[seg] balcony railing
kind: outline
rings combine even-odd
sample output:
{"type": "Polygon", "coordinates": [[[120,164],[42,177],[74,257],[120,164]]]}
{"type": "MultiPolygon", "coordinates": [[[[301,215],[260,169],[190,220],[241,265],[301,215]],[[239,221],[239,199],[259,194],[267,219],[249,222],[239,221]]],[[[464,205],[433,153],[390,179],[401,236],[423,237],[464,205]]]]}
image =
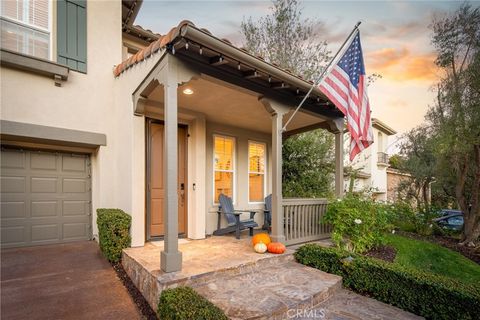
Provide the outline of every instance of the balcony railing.
{"type": "Polygon", "coordinates": [[[378,152],[378,159],[377,163],[379,164],[383,164],[388,165],[388,162],[389,158],[387,153],[382,152],[378,152]]]}
{"type": "Polygon", "coordinates": [[[328,203],[326,199],[321,199],[285,198],[283,202],[284,232],[286,239],[286,244],[289,245],[329,238],[331,230],[330,226],[320,222],[325,213],[328,203]]]}

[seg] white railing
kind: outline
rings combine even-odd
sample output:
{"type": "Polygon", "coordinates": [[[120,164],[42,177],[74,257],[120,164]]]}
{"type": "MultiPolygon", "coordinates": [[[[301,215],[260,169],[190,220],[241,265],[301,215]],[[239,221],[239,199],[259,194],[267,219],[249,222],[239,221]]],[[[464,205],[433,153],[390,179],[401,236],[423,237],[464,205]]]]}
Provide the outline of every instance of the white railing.
{"type": "Polygon", "coordinates": [[[327,203],[328,203],[326,199],[285,198],[284,197],[283,202],[284,233],[286,239],[286,245],[290,245],[328,238],[330,235],[330,226],[321,222],[321,220],[326,211],[327,203]]]}

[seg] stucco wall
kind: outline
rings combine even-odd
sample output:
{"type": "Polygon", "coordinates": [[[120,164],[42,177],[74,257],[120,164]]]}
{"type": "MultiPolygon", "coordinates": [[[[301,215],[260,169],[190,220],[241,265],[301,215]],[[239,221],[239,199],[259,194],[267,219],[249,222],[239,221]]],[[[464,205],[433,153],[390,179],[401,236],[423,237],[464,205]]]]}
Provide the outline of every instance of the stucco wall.
{"type": "Polygon", "coordinates": [[[17,70],[1,67],[1,119],[64,128],[103,133],[107,135],[107,146],[99,149],[92,157],[92,179],[93,233],[97,234],[95,209],[99,207],[124,207],[128,210],[127,201],[122,197],[127,187],[119,176],[120,168],[125,166],[126,159],[118,156],[117,150],[120,141],[116,136],[116,126],[115,122],[117,111],[115,107],[113,85],[115,80],[112,75],[112,67],[122,60],[122,37],[120,25],[121,17],[121,2],[101,1],[88,1],[87,18],[87,74],[71,71],[68,80],[59,87],[54,86],[53,79],[17,70]]]}

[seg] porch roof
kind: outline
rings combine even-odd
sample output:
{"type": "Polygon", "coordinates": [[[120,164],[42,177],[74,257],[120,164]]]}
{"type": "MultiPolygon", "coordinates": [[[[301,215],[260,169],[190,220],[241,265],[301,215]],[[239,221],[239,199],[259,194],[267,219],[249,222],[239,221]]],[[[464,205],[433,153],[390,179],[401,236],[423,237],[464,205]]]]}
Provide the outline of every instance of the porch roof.
{"type": "MultiPolygon", "coordinates": [[[[255,84],[286,94],[300,101],[311,87],[313,82],[294,74],[289,70],[281,68],[275,64],[265,61],[263,57],[256,57],[244,49],[236,47],[228,39],[220,39],[212,35],[208,30],[197,28],[192,22],[184,20],[166,34],[161,36],[146,47],[116,66],[113,71],[115,77],[119,77],[131,67],[144,61],[162,49],[166,49],[170,53],[196,62],[200,62],[222,71],[231,73],[255,84]]],[[[305,108],[313,108],[316,113],[321,109],[321,113],[331,118],[343,117],[343,115],[318,88],[314,88],[305,104],[305,108]]]]}

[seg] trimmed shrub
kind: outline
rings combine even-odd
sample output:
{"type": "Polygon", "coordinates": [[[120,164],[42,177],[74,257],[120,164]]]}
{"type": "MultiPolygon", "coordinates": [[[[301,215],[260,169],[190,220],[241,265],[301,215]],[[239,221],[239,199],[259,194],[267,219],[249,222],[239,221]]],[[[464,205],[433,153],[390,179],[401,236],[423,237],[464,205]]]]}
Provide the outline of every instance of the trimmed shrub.
{"type": "Polygon", "coordinates": [[[120,261],[121,259],[122,250],[130,246],[131,244],[130,228],[131,224],[131,216],[119,209],[97,209],[97,223],[99,231],[99,246],[104,255],[110,262],[115,263],[120,261]]]}
{"type": "Polygon", "coordinates": [[[333,229],[331,237],[333,242],[339,247],[347,251],[362,253],[383,242],[383,234],[389,227],[385,211],[381,205],[368,198],[362,198],[355,195],[347,195],[345,198],[329,203],[323,222],[330,224],[333,229]]]}
{"type": "Polygon", "coordinates": [[[409,269],[398,265],[354,254],[334,248],[326,248],[310,244],[301,247],[295,254],[296,259],[301,263],[324,271],[343,276],[343,285],[359,293],[365,294],[376,299],[429,319],[477,319],[480,314],[480,286],[474,284],[468,285],[455,280],[436,275],[409,269]]]}
{"type": "Polygon", "coordinates": [[[220,309],[189,287],[176,287],[178,288],[168,289],[162,291],[159,301],[157,313],[160,319],[171,320],[188,320],[192,319],[201,320],[226,320],[228,319],[220,309]]]}

